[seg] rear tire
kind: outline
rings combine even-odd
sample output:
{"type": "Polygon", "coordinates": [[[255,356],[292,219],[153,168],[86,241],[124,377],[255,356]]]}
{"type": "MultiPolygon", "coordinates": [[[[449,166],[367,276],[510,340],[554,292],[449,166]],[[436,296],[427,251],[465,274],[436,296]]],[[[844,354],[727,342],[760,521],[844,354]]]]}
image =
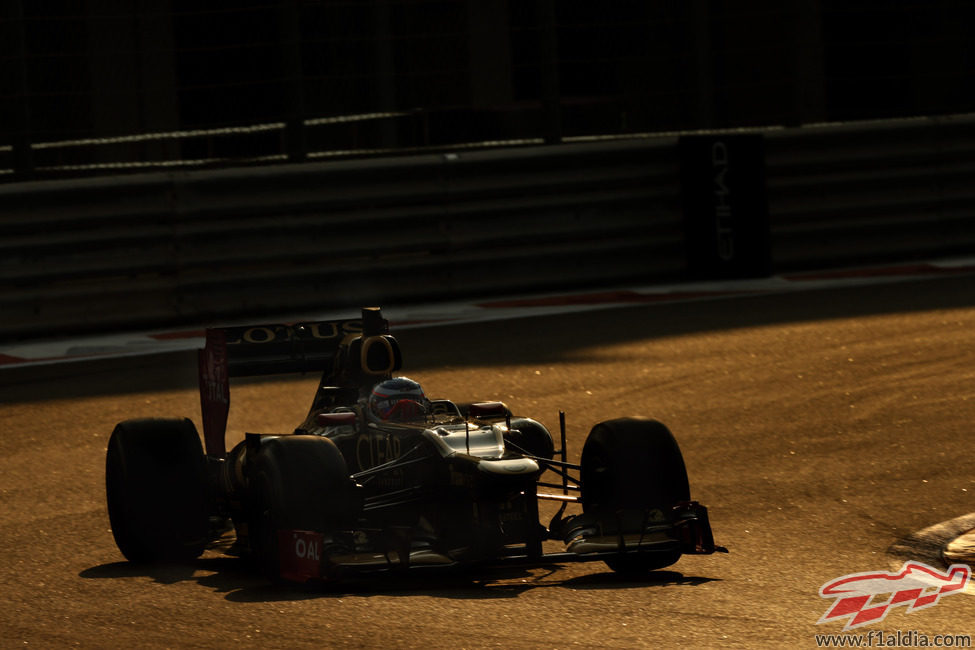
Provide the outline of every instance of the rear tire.
{"type": "Polygon", "coordinates": [[[190,560],[200,556],[207,542],[208,528],[208,505],[205,456],[195,427],[189,419],[138,419],[125,421],[117,425],[109,441],[106,458],[106,495],[112,531],[118,548],[129,561],[143,563],[190,560]]]}
{"type": "MultiPolygon", "coordinates": [[[[604,520],[619,522],[626,521],[641,526],[649,511],[658,510],[667,518],[675,504],[689,500],[689,484],[682,455],[675,439],[667,427],[658,421],[642,418],[621,418],[597,424],[591,431],[583,448],[581,460],[582,499],[584,512],[591,513],[604,520]]],[[[682,556],[678,548],[658,551],[641,551],[622,554],[605,562],[615,571],[630,575],[639,575],[674,564],[682,556]]]]}
{"type": "Polygon", "coordinates": [[[292,435],[266,439],[248,471],[252,495],[252,511],[250,519],[250,540],[254,557],[269,578],[276,581],[281,580],[281,569],[278,542],[278,530],[287,529],[326,533],[354,521],[357,509],[351,490],[348,470],[342,453],[330,439],[312,435],[292,435]]]}

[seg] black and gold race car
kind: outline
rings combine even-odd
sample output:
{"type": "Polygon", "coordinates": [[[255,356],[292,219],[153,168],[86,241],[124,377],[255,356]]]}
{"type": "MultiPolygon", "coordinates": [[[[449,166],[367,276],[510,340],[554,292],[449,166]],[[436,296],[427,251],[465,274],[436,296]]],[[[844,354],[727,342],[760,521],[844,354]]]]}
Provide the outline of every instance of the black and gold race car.
{"type": "Polygon", "coordinates": [[[210,329],[199,357],[204,448],[190,419],[133,419],[117,424],[108,444],[106,467],[108,509],[114,538],[123,555],[132,562],[183,561],[198,557],[221,531],[220,523],[232,523],[237,545],[273,579],[300,581],[337,579],[356,571],[604,560],[615,571],[639,574],[674,564],[682,554],[707,554],[726,550],[714,544],[706,508],[690,499],[688,480],[680,449],[668,428],[656,421],[635,416],[596,423],[586,439],[579,464],[567,463],[564,414],[560,414],[559,449],[547,428],[533,418],[514,416],[503,402],[460,403],[427,398],[419,384],[396,374],[403,365],[399,346],[379,308],[366,308],[356,320],[210,329]],[[305,421],[290,434],[248,434],[228,452],[225,444],[231,377],[321,370],[322,380],[305,421]],[[561,504],[547,526],[539,521],[539,500],[553,500],[561,504]],[[560,540],[565,550],[545,553],[543,542],[560,540]]]}

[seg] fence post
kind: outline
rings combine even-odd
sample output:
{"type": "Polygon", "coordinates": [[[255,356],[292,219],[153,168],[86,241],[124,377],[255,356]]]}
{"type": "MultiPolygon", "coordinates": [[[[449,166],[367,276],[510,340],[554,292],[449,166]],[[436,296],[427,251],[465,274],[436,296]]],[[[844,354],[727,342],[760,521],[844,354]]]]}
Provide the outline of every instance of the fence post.
{"type": "Polygon", "coordinates": [[[562,136],[558,47],[558,30],[555,0],[541,0],[538,5],[538,19],[540,30],[540,83],[544,125],[543,136],[546,144],[561,144],[562,136]]]}
{"type": "Polygon", "coordinates": [[[307,152],[304,120],[305,116],[299,7],[296,0],[289,0],[281,4],[279,11],[280,29],[280,42],[284,72],[286,100],[285,113],[285,151],[289,162],[300,162],[306,160],[307,152]]]}
{"type": "Polygon", "coordinates": [[[15,175],[19,179],[27,180],[34,176],[33,152],[31,146],[31,118],[29,92],[27,77],[27,55],[24,16],[22,0],[14,0],[9,7],[11,21],[15,26],[13,30],[15,42],[14,49],[16,53],[14,94],[15,98],[12,152],[15,175]]]}

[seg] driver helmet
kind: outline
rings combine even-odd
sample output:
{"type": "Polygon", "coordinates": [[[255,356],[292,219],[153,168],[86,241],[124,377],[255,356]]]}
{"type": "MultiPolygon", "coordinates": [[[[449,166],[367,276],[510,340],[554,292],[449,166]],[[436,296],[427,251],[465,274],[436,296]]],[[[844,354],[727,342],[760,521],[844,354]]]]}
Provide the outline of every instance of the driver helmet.
{"type": "Polygon", "coordinates": [[[383,381],[374,387],[368,400],[368,408],[372,415],[381,420],[388,421],[407,421],[419,419],[426,415],[430,409],[430,404],[424,394],[420,384],[406,377],[399,377],[383,381]]]}

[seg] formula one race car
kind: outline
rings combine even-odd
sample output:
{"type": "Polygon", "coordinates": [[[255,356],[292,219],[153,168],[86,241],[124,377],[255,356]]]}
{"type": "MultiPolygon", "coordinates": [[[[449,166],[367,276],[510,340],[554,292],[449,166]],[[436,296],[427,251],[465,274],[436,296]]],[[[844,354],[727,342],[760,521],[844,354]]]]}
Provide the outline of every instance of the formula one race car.
{"type": "Polygon", "coordinates": [[[706,508],[692,500],[680,448],[665,425],[645,418],[624,418],[598,423],[587,436],[578,465],[567,462],[564,414],[560,414],[561,444],[557,451],[548,429],[534,419],[514,416],[501,401],[464,404],[428,399],[415,381],[392,375],[401,368],[400,348],[378,308],[366,308],[358,320],[210,329],[200,356],[200,384],[205,454],[195,427],[189,419],[135,419],[117,424],[108,444],[106,467],[107,502],[114,539],[125,558],[135,562],[181,561],[196,558],[232,521],[237,543],[274,580],[300,581],[339,578],[352,572],[414,567],[550,563],[601,560],[617,571],[637,575],[675,563],[683,553],[706,554],[726,550],[714,544],[706,508]],[[321,383],[305,421],[291,435],[251,434],[227,453],[225,444],[230,377],[323,370],[321,383]],[[544,498],[562,503],[548,526],[540,524],[538,502],[544,498]],[[545,540],[562,540],[565,552],[543,553],[545,540]],[[581,504],[581,513],[566,516],[568,504],[581,504]]]}

